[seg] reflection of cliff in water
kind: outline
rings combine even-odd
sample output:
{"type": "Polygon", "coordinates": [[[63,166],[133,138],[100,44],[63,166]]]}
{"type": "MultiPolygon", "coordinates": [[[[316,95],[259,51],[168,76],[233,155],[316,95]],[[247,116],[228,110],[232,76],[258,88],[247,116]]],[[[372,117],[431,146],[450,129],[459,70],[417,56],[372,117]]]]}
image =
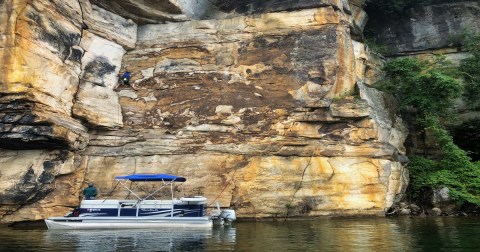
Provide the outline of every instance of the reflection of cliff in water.
{"type": "Polygon", "coordinates": [[[58,231],[13,229],[0,227],[0,251],[121,251],[260,251],[453,251],[478,251],[478,238],[480,234],[480,218],[476,217],[463,218],[439,217],[435,218],[327,218],[312,220],[304,220],[268,222],[236,222],[233,226],[221,227],[216,227],[212,229],[196,229],[166,228],[159,230],[118,230],[58,231]]]}
{"type": "Polygon", "coordinates": [[[472,234],[479,234],[480,219],[473,217],[468,218],[370,218],[366,219],[360,218],[336,218],[315,220],[278,222],[236,223],[236,242],[235,250],[262,251],[418,251],[440,251],[446,248],[456,249],[462,251],[475,251],[476,246],[478,247],[477,237],[472,236],[472,234]]]}

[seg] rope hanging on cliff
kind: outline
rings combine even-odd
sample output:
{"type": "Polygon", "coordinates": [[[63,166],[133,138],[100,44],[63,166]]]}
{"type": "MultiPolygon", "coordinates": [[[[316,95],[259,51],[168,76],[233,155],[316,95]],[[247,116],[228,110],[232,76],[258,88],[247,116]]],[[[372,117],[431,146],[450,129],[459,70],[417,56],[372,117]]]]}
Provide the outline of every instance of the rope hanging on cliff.
{"type": "MultiPolygon", "coordinates": [[[[294,194],[292,196],[288,205],[291,206],[296,194],[302,187],[305,174],[307,169],[311,164],[313,158],[318,149],[318,146],[316,146],[306,165],[303,170],[301,182],[295,190],[294,194]]],[[[288,217],[288,209],[287,207],[287,211],[285,215],[285,221],[288,217]]]]}
{"type": "Polygon", "coordinates": [[[237,169],[234,169],[234,174],[233,172],[232,176],[229,181],[228,180],[226,184],[220,193],[207,207],[207,208],[211,206],[221,195],[225,190],[230,183],[233,179],[235,176],[235,172],[236,174],[237,169]]]}
{"type": "Polygon", "coordinates": [[[111,196],[113,192],[113,190],[114,192],[117,187],[119,183],[117,180],[117,182],[113,188],[114,189],[110,190],[107,194],[106,192],[106,196],[111,196]]]}

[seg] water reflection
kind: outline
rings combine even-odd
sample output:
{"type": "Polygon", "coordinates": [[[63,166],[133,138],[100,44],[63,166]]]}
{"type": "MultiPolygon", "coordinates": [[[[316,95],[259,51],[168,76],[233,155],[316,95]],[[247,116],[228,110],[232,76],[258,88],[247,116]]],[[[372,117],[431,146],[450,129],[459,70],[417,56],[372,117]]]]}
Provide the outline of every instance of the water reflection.
{"type": "Polygon", "coordinates": [[[103,230],[87,231],[83,230],[73,231],[51,231],[45,232],[44,242],[47,247],[65,247],[70,246],[71,250],[80,251],[198,251],[207,251],[209,246],[210,240],[214,240],[214,243],[218,244],[222,243],[229,244],[233,244],[235,240],[235,229],[231,228],[225,232],[215,229],[192,229],[166,228],[159,230],[103,230]],[[75,247],[71,247],[73,243],[75,247]]]}
{"type": "Polygon", "coordinates": [[[283,222],[237,222],[233,226],[217,227],[210,229],[191,229],[167,228],[159,230],[111,230],[77,231],[18,230],[7,228],[0,228],[0,251],[185,251],[368,251],[477,251],[479,247],[480,227],[480,218],[391,218],[348,219],[338,218],[303,221],[298,220],[283,222]]]}
{"type": "Polygon", "coordinates": [[[261,223],[237,223],[237,240],[236,249],[241,250],[245,247],[249,247],[253,251],[296,251],[300,249],[304,251],[409,251],[470,250],[478,249],[480,241],[471,235],[480,236],[480,219],[476,218],[465,219],[459,218],[400,218],[390,219],[384,218],[362,219],[339,219],[335,218],[312,221],[269,222],[261,223]],[[471,227],[465,230],[465,226],[471,227]]]}
{"type": "Polygon", "coordinates": [[[395,230],[396,223],[389,223],[384,219],[378,220],[349,220],[337,219],[333,221],[330,219],[327,220],[311,221],[290,221],[286,223],[257,223],[254,225],[241,223],[237,224],[239,240],[246,241],[250,244],[254,251],[294,251],[299,248],[310,251],[333,251],[337,250],[356,251],[360,251],[383,250],[395,246],[391,241],[396,241],[398,234],[395,230]],[[263,242],[266,240],[270,241],[267,243],[263,242]],[[260,237],[258,234],[264,234],[260,237]]]}
{"type": "Polygon", "coordinates": [[[480,247],[480,220],[478,217],[462,218],[447,218],[415,218],[409,219],[407,218],[398,220],[400,231],[405,240],[411,241],[412,250],[417,251],[426,251],[424,250],[436,251],[440,250],[445,251],[478,251],[480,247]],[[412,232],[415,236],[411,237],[412,232]]]}

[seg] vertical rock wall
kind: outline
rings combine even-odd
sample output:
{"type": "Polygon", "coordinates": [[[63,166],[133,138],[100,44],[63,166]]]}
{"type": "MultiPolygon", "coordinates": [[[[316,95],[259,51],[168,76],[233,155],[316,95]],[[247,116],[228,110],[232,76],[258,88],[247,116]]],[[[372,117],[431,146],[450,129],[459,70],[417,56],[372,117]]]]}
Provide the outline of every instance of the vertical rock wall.
{"type": "Polygon", "coordinates": [[[459,43],[458,39],[463,34],[470,33],[474,34],[480,32],[480,22],[478,18],[480,15],[480,1],[462,1],[458,3],[449,3],[413,8],[402,17],[390,18],[382,18],[371,24],[371,29],[375,31],[375,38],[377,43],[388,48],[387,54],[393,55],[398,54],[421,53],[430,50],[452,47],[459,43]]]}
{"type": "Polygon", "coordinates": [[[85,147],[88,140],[85,127],[70,117],[73,99],[78,88],[80,69],[79,59],[74,48],[81,40],[81,17],[78,4],[69,1],[58,11],[55,2],[48,4],[42,1],[12,1],[2,1],[2,21],[4,44],[2,57],[2,65],[0,106],[2,110],[0,133],[0,141],[5,148],[56,148],[64,146],[70,149],[76,149],[85,147]]]}
{"type": "Polygon", "coordinates": [[[76,153],[87,147],[89,140],[88,130],[95,127],[118,128],[123,124],[117,95],[113,90],[117,82],[117,76],[125,50],[134,46],[136,39],[136,24],[119,16],[91,5],[89,1],[43,1],[8,0],[0,2],[0,62],[1,66],[0,81],[0,167],[1,184],[0,191],[0,217],[5,221],[42,219],[46,214],[65,210],[78,203],[78,194],[84,174],[81,167],[81,159],[76,153]]]}
{"type": "MultiPolygon", "coordinates": [[[[80,189],[87,182],[95,182],[103,197],[127,196],[124,191],[109,193],[114,187],[113,176],[135,173],[170,173],[185,176],[188,180],[178,188],[177,196],[202,194],[226,207],[234,207],[240,217],[265,217],[343,215],[381,215],[403,192],[406,182],[406,172],[402,164],[404,132],[401,121],[388,111],[388,98],[362,83],[371,83],[378,75],[371,67],[376,63],[362,44],[354,41],[351,37],[360,36],[365,20],[361,1],[310,1],[288,3],[284,1],[225,1],[212,3],[219,19],[186,21],[175,23],[142,25],[137,28],[135,23],[85,1],[68,1],[63,5],[50,1],[42,4],[24,1],[21,8],[12,1],[4,1],[1,20],[18,20],[12,13],[25,17],[25,23],[35,23],[30,16],[35,6],[41,5],[51,11],[39,17],[45,30],[67,30],[77,38],[56,55],[59,67],[67,69],[73,79],[60,78],[44,82],[41,91],[75,86],[71,92],[61,92],[52,100],[63,105],[58,108],[47,99],[36,98],[36,81],[3,79],[0,106],[2,149],[0,163],[1,182],[0,195],[0,217],[3,222],[41,219],[78,204],[80,189]],[[63,126],[67,133],[82,135],[82,141],[48,132],[59,140],[55,143],[32,122],[14,118],[21,113],[33,113],[38,106],[39,113],[48,113],[40,123],[48,129],[63,126]],[[116,79],[118,72],[126,69],[133,73],[132,86],[118,85],[116,79]],[[20,125],[34,128],[21,134],[13,134],[11,129],[20,125]],[[50,22],[55,15],[68,15],[64,22],[50,22]],[[15,110],[13,105],[20,101],[32,104],[15,110]],[[28,88],[18,92],[14,88],[17,84],[28,88]]],[[[176,7],[156,6],[163,11],[170,11],[171,16],[152,13],[144,22],[159,15],[168,20],[181,20],[183,15],[200,19],[210,15],[195,13],[187,1],[173,1],[176,7]]],[[[1,70],[10,76],[21,66],[13,65],[24,51],[19,44],[13,43],[12,47],[16,53],[8,52],[6,67],[1,70]]],[[[25,37],[39,45],[28,49],[34,52],[50,48],[37,29],[31,28],[25,37]]],[[[17,21],[9,27],[9,37],[19,33],[22,22],[17,21]]],[[[122,4],[112,1],[112,11],[122,14],[122,4]]],[[[62,76],[54,70],[48,69],[51,76],[62,76]]],[[[92,1],[106,7],[103,1],[92,1]]]]}

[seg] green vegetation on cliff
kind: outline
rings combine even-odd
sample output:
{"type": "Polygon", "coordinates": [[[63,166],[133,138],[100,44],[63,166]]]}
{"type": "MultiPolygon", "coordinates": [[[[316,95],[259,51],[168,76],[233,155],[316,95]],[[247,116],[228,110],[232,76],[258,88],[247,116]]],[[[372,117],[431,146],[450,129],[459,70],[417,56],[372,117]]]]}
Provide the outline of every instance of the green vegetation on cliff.
{"type": "Polygon", "coordinates": [[[424,157],[414,156],[408,166],[411,174],[410,181],[410,190],[411,196],[415,199],[419,198],[424,191],[426,190],[445,186],[449,188],[451,197],[460,205],[467,203],[480,206],[480,162],[473,163],[467,153],[456,145],[448,132],[435,117],[430,117],[426,122],[426,129],[433,134],[442,152],[442,158],[439,160],[431,160],[424,157]]]}
{"type": "MultiPolygon", "coordinates": [[[[472,111],[480,111],[480,51],[480,34],[472,34],[467,32],[463,34],[462,38],[460,40],[463,48],[470,52],[471,56],[463,60],[460,65],[459,69],[465,85],[465,91],[463,95],[463,99],[466,103],[468,109],[472,111]]],[[[452,128],[452,132],[455,142],[461,147],[469,151],[469,156],[476,160],[480,160],[480,118],[476,117],[464,122],[463,123],[452,128]]]]}
{"type": "Polygon", "coordinates": [[[398,58],[388,62],[384,68],[387,79],[381,84],[382,89],[394,95],[399,102],[401,112],[406,113],[410,111],[415,116],[422,120],[429,116],[445,116],[449,114],[454,104],[454,100],[462,94],[463,88],[460,82],[454,78],[454,74],[451,66],[444,60],[440,58],[433,62],[421,61],[414,58],[398,58]]]}
{"type": "Polygon", "coordinates": [[[429,159],[427,156],[411,156],[408,167],[411,173],[410,180],[410,194],[414,200],[418,200],[425,191],[446,186],[450,191],[450,195],[459,205],[470,204],[480,206],[480,162],[473,163],[467,153],[455,144],[452,137],[441,122],[454,117],[452,111],[455,99],[464,94],[462,83],[458,80],[459,76],[465,78],[465,89],[469,92],[480,92],[477,71],[466,72],[474,69],[470,67],[480,68],[477,52],[472,57],[463,61],[459,70],[440,57],[436,60],[428,62],[419,60],[415,58],[399,58],[391,60],[385,65],[384,69],[386,76],[380,87],[384,90],[392,94],[398,99],[400,111],[407,120],[411,128],[420,128],[434,137],[441,152],[439,157],[429,159]],[[469,81],[470,76],[474,81],[469,81]]]}
{"type": "Polygon", "coordinates": [[[480,107],[480,67],[480,34],[468,34],[467,32],[463,40],[464,48],[471,52],[472,56],[462,60],[460,68],[463,78],[465,82],[465,88],[464,97],[468,104],[472,109],[479,109],[480,107]]]}

